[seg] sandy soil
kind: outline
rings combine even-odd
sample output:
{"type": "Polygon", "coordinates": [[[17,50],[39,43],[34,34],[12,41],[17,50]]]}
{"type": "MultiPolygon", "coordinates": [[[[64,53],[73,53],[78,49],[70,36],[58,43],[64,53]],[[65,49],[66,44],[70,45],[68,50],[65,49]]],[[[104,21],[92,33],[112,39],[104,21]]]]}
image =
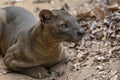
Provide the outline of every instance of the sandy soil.
{"type": "MultiPolygon", "coordinates": [[[[84,51],[83,46],[79,46],[79,47],[81,51],[77,51],[78,47],[74,48],[70,48],[72,45],[72,47],[75,45],[73,44],[65,44],[65,46],[69,47],[68,50],[72,56],[70,58],[71,61],[68,62],[65,71],[66,73],[62,76],[56,79],[59,80],[109,80],[120,80],[120,78],[115,74],[118,74],[118,71],[120,71],[120,58],[113,58],[115,57],[109,59],[109,61],[105,61],[100,59],[101,60],[96,60],[96,57],[99,58],[98,56],[99,56],[103,55],[98,53],[101,52],[108,52],[108,47],[102,42],[96,41],[96,44],[94,41],[90,41],[90,42],[92,45],[88,48],[84,49],[88,51],[89,52],[84,51]],[[108,79],[109,75],[111,75],[110,78],[109,77],[108,79]],[[78,54],[76,53],[80,53],[80,55],[78,54]],[[76,56],[77,54],[78,58],[76,56]],[[82,51],[83,49],[83,53],[82,51]],[[103,78],[100,78],[101,77],[103,78]]],[[[39,11],[36,11],[36,8],[43,9],[45,8],[50,9],[57,9],[61,8],[62,5],[63,7],[64,0],[55,0],[54,3],[45,3],[33,4],[33,1],[35,0],[25,0],[21,2],[15,4],[16,6],[20,6],[25,8],[32,12],[34,16],[38,19],[39,19],[38,17],[39,11]]],[[[11,72],[7,70],[8,69],[4,66],[3,59],[3,58],[4,57],[0,56],[0,80],[37,80],[25,75],[11,72]]],[[[83,4],[88,0],[67,0],[70,6],[75,6],[79,4],[83,4]]],[[[5,4],[7,0],[0,0],[0,8],[8,6],[12,6],[9,4],[5,4]]],[[[45,78],[47,79],[41,79],[44,80],[49,80],[49,78],[45,78]]],[[[102,54],[105,55],[107,54],[102,54]]]]}

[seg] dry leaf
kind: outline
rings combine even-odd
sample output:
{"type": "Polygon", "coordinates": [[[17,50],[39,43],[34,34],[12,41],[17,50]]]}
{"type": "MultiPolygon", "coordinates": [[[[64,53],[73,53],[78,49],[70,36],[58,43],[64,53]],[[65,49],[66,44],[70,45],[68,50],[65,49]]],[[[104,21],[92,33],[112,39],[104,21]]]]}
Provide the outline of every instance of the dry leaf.
{"type": "Polygon", "coordinates": [[[115,2],[107,6],[108,9],[112,11],[115,11],[119,9],[119,6],[117,2],[115,2]]]}
{"type": "Polygon", "coordinates": [[[103,20],[106,16],[103,10],[99,7],[95,7],[93,10],[93,11],[96,15],[96,16],[98,19],[103,20]]]}
{"type": "Polygon", "coordinates": [[[78,20],[85,19],[87,17],[92,17],[92,12],[90,11],[87,12],[79,14],[76,16],[78,20]]]}
{"type": "Polygon", "coordinates": [[[104,12],[101,8],[97,7],[94,8],[92,9],[93,8],[89,9],[90,10],[83,13],[81,13],[77,12],[79,13],[76,17],[79,19],[83,19],[87,17],[92,19],[93,18],[97,18],[101,20],[103,20],[106,16],[104,12]]]}

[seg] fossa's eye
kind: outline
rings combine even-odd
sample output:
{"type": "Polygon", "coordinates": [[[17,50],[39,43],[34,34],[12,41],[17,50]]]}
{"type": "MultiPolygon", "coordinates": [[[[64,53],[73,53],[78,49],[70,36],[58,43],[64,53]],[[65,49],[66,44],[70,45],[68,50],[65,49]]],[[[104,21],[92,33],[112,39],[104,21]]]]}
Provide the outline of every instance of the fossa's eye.
{"type": "Polygon", "coordinates": [[[68,28],[68,25],[64,22],[66,21],[59,21],[59,27],[65,29],[63,28],[68,28]]]}
{"type": "Polygon", "coordinates": [[[61,24],[61,27],[64,28],[68,28],[67,24],[61,24]]]}

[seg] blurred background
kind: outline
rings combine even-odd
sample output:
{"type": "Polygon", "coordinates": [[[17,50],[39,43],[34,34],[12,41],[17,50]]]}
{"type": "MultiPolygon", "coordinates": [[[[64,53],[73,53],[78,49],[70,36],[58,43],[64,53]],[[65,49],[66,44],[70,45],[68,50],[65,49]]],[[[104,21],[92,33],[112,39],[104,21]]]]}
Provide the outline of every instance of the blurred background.
{"type": "Polygon", "coordinates": [[[0,0],[0,7],[4,7],[13,5],[18,6],[24,7],[25,8],[32,12],[37,18],[37,16],[38,12],[42,9],[52,9],[50,10],[54,9],[58,9],[62,8],[65,4],[66,3],[72,6],[75,6],[77,4],[78,5],[83,3],[88,0],[0,0]]]}

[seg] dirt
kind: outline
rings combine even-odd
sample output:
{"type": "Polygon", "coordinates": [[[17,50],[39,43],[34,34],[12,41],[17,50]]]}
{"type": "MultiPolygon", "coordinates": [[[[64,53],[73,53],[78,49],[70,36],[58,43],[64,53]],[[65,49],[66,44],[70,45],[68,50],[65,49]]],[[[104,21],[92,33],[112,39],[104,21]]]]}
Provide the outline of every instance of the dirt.
{"type": "MultiPolygon", "coordinates": [[[[73,43],[64,43],[64,46],[68,49],[66,49],[69,53],[70,56],[69,59],[66,64],[68,65],[66,66],[65,67],[65,73],[61,76],[56,78],[58,79],[55,80],[120,80],[120,10],[113,7],[112,11],[105,8],[108,6],[106,1],[105,0],[101,2],[101,0],[66,0],[70,8],[66,10],[69,12],[74,16],[78,15],[77,16],[78,21],[82,27],[86,29],[86,34],[82,40],[78,43],[77,44],[73,43]]],[[[52,3],[45,2],[43,3],[34,3],[32,2],[36,0],[24,0],[24,1],[16,3],[15,4],[16,6],[20,6],[25,8],[31,12],[32,12],[35,17],[39,20],[38,15],[41,9],[60,9],[61,7],[65,7],[64,4],[65,0],[54,0],[54,2],[52,3]]],[[[28,76],[21,74],[9,71],[5,66],[3,61],[3,57],[1,55],[0,57],[0,80],[40,80],[38,79],[34,79],[28,76]]],[[[6,4],[7,0],[0,0],[0,7],[3,8],[1,7],[11,6],[11,4],[6,4]]],[[[46,78],[44,79],[40,79],[43,80],[50,80],[50,78],[46,78]]],[[[119,2],[116,2],[118,5],[119,6],[119,2]]]]}

